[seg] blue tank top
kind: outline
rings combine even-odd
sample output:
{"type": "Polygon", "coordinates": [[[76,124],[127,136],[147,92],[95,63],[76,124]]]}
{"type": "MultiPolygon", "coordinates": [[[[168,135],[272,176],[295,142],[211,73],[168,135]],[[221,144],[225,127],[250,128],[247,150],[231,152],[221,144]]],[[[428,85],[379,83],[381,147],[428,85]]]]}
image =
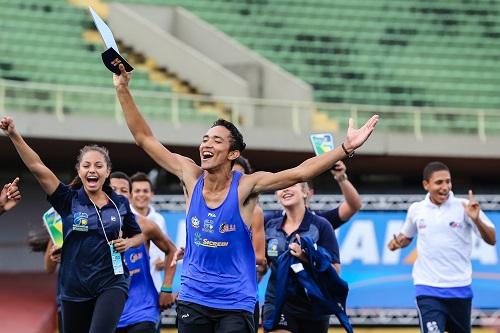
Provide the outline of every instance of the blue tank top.
{"type": "Polygon", "coordinates": [[[130,280],[129,295],[117,327],[124,327],[146,321],[151,322],[158,323],[160,314],[159,301],[159,296],[154,284],[150,273],[149,256],[144,243],[136,248],[130,248],[125,253],[125,262],[128,268],[130,275],[130,280]]]}
{"type": "Polygon", "coordinates": [[[186,218],[186,244],[179,299],[217,309],[232,310],[243,310],[253,313],[256,301],[257,284],[256,278],[255,256],[251,238],[251,232],[240,215],[238,197],[238,186],[241,175],[239,172],[233,172],[229,192],[220,206],[214,209],[208,207],[203,197],[204,177],[200,176],[194,188],[189,209],[186,218]]]}

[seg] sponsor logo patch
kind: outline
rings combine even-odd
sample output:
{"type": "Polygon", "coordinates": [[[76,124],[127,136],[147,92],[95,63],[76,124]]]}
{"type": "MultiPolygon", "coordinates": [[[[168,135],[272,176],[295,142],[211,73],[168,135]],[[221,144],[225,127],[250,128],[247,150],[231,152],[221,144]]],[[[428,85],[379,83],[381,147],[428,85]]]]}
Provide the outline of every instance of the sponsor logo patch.
{"type": "Polygon", "coordinates": [[[200,224],[200,222],[196,216],[193,216],[191,219],[191,225],[195,228],[199,228],[200,224]]]}
{"type": "Polygon", "coordinates": [[[75,231],[87,232],[88,230],[88,214],[82,212],[78,212],[74,214],[73,228],[71,228],[75,231]]]}
{"type": "Polygon", "coordinates": [[[222,223],[219,228],[219,232],[222,233],[232,232],[236,231],[236,225],[234,224],[230,224],[222,223]]]}

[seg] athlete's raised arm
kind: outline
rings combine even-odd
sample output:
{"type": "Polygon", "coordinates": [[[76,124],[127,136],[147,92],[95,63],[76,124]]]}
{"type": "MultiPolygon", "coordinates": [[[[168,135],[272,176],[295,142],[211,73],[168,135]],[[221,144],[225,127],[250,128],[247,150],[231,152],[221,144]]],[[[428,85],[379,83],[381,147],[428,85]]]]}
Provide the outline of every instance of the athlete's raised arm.
{"type": "Polygon", "coordinates": [[[196,181],[202,171],[192,160],[184,156],[173,153],[165,147],[162,144],[154,135],[151,129],[140,112],[131,94],[128,85],[132,74],[126,72],[123,65],[119,65],[121,71],[121,75],[113,75],[113,80],[117,96],[120,103],[129,129],[134,137],[136,144],[142,148],[152,159],[167,171],[177,176],[181,181],[185,182],[196,181]]]}
{"type": "Polygon", "coordinates": [[[50,195],[56,190],[60,182],[56,175],[48,168],[44,164],[37,153],[28,145],[17,131],[15,127],[14,120],[10,117],[3,117],[0,122],[0,127],[12,142],[23,162],[37,180],[45,192],[50,195]]]}
{"type": "Polygon", "coordinates": [[[322,155],[316,156],[308,159],[296,167],[275,173],[265,172],[257,172],[250,175],[246,175],[245,185],[251,188],[249,195],[286,188],[297,183],[305,182],[332,168],[335,163],[340,160],[351,154],[365,142],[374,130],[379,118],[378,115],[374,115],[359,129],[354,128],[352,119],[349,120],[349,125],[345,141],[341,145],[330,151],[322,155]]]}

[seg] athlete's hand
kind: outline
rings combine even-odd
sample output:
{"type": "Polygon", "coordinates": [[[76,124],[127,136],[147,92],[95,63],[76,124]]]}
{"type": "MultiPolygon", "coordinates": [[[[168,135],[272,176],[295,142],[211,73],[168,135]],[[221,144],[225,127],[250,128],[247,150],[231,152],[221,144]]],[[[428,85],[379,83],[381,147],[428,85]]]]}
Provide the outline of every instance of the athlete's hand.
{"type": "Polygon", "coordinates": [[[112,241],[112,243],[114,246],[114,248],[117,252],[122,253],[129,249],[130,248],[130,244],[129,243],[128,238],[119,238],[117,239],[112,241]]]}
{"type": "Polygon", "coordinates": [[[0,127],[4,132],[7,136],[9,136],[15,133],[15,127],[14,120],[10,117],[3,117],[0,121],[0,127]]]}
{"type": "Polygon", "coordinates": [[[304,262],[307,262],[307,258],[305,254],[302,250],[301,246],[300,235],[298,234],[296,234],[296,238],[298,242],[291,242],[293,243],[289,244],[290,252],[292,255],[296,257],[300,260],[304,262]]]}
{"type": "Polygon", "coordinates": [[[19,190],[19,178],[17,177],[10,183],[5,184],[0,193],[0,211],[7,211],[13,208],[21,199],[21,194],[19,190]]]}
{"type": "Polygon", "coordinates": [[[161,310],[162,309],[167,309],[171,307],[176,301],[176,297],[175,294],[171,293],[160,292],[159,301],[161,310]]]}
{"type": "Polygon", "coordinates": [[[177,261],[182,260],[184,256],[184,247],[179,247],[174,254],[173,259],[170,265],[172,267],[176,265],[177,263],[177,261]]]}
{"type": "Polygon", "coordinates": [[[480,207],[479,203],[475,198],[473,193],[472,190],[469,190],[468,195],[468,199],[469,199],[467,203],[463,203],[464,209],[466,214],[475,222],[479,219],[480,207]]]}
{"type": "Polygon", "coordinates": [[[349,120],[349,126],[347,132],[346,138],[344,142],[344,146],[348,152],[350,152],[356,149],[362,145],[366,141],[373,131],[378,122],[379,118],[379,115],[373,115],[361,128],[357,129],[354,128],[354,121],[351,117],[349,120]]]}
{"type": "Polygon", "coordinates": [[[50,259],[55,262],[60,263],[61,261],[61,247],[57,246],[58,245],[53,244],[50,249],[49,253],[50,255],[50,259]]]}
{"type": "Polygon", "coordinates": [[[158,257],[154,263],[154,266],[156,271],[163,271],[165,267],[164,266],[164,260],[163,260],[159,258],[158,257]]]}
{"type": "Polygon", "coordinates": [[[330,170],[331,174],[335,177],[339,177],[343,176],[346,172],[346,165],[341,161],[339,161],[335,163],[334,167],[330,170]]]}
{"type": "Polygon", "coordinates": [[[393,235],[393,239],[390,240],[388,244],[388,248],[390,251],[394,251],[401,248],[402,247],[396,235],[394,233],[393,235]]]}
{"type": "Polygon", "coordinates": [[[113,74],[113,82],[116,89],[124,87],[127,87],[131,77],[131,73],[130,72],[126,72],[125,68],[123,64],[119,64],[120,74],[120,75],[113,74]]]}

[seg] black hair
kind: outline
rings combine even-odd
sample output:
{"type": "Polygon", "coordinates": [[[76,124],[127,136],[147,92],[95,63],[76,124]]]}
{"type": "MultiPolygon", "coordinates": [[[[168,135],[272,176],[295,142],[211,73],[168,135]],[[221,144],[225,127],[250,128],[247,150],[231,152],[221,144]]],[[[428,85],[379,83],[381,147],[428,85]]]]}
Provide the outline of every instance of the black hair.
{"type": "Polygon", "coordinates": [[[109,179],[123,179],[127,181],[129,186],[129,192],[131,192],[132,188],[131,181],[130,177],[125,173],[120,171],[115,171],[110,174],[109,179]]]}
{"type": "Polygon", "coordinates": [[[142,172],[137,172],[133,175],[132,175],[130,179],[132,184],[135,182],[148,182],[150,186],[151,191],[155,192],[154,191],[154,189],[152,181],[149,178],[146,173],[142,172]]]}
{"type": "MultiPolygon", "coordinates": [[[[75,169],[78,170],[79,167],[84,154],[90,151],[94,151],[98,152],[102,154],[104,158],[108,168],[108,170],[111,170],[112,166],[110,157],[108,149],[104,147],[96,145],[87,145],[80,149],[79,154],[77,157],[77,161],[75,165],[75,169]]],[[[75,178],[70,182],[69,186],[74,189],[78,189],[82,187],[83,183],[77,173],[75,178]]],[[[110,185],[109,176],[105,181],[103,185],[103,190],[106,194],[111,195],[113,191],[110,185]]]]}
{"type": "Polygon", "coordinates": [[[246,174],[250,174],[253,173],[253,170],[249,162],[245,157],[241,156],[240,156],[234,160],[234,163],[241,166],[244,170],[245,175],[246,174]]]}
{"type": "Polygon", "coordinates": [[[218,119],[213,123],[211,127],[222,126],[229,130],[231,135],[232,142],[231,143],[231,151],[236,150],[237,150],[241,153],[243,152],[246,146],[243,137],[241,133],[234,124],[226,120],[222,119],[218,119]]]}
{"type": "Polygon", "coordinates": [[[447,165],[439,161],[434,161],[429,163],[424,167],[423,172],[423,180],[427,181],[431,178],[433,173],[439,171],[450,171],[447,165]]]}
{"type": "Polygon", "coordinates": [[[39,228],[35,230],[30,230],[27,237],[27,243],[31,250],[31,251],[36,252],[45,252],[46,249],[50,239],[47,229],[44,226],[43,228],[39,228]]]}

